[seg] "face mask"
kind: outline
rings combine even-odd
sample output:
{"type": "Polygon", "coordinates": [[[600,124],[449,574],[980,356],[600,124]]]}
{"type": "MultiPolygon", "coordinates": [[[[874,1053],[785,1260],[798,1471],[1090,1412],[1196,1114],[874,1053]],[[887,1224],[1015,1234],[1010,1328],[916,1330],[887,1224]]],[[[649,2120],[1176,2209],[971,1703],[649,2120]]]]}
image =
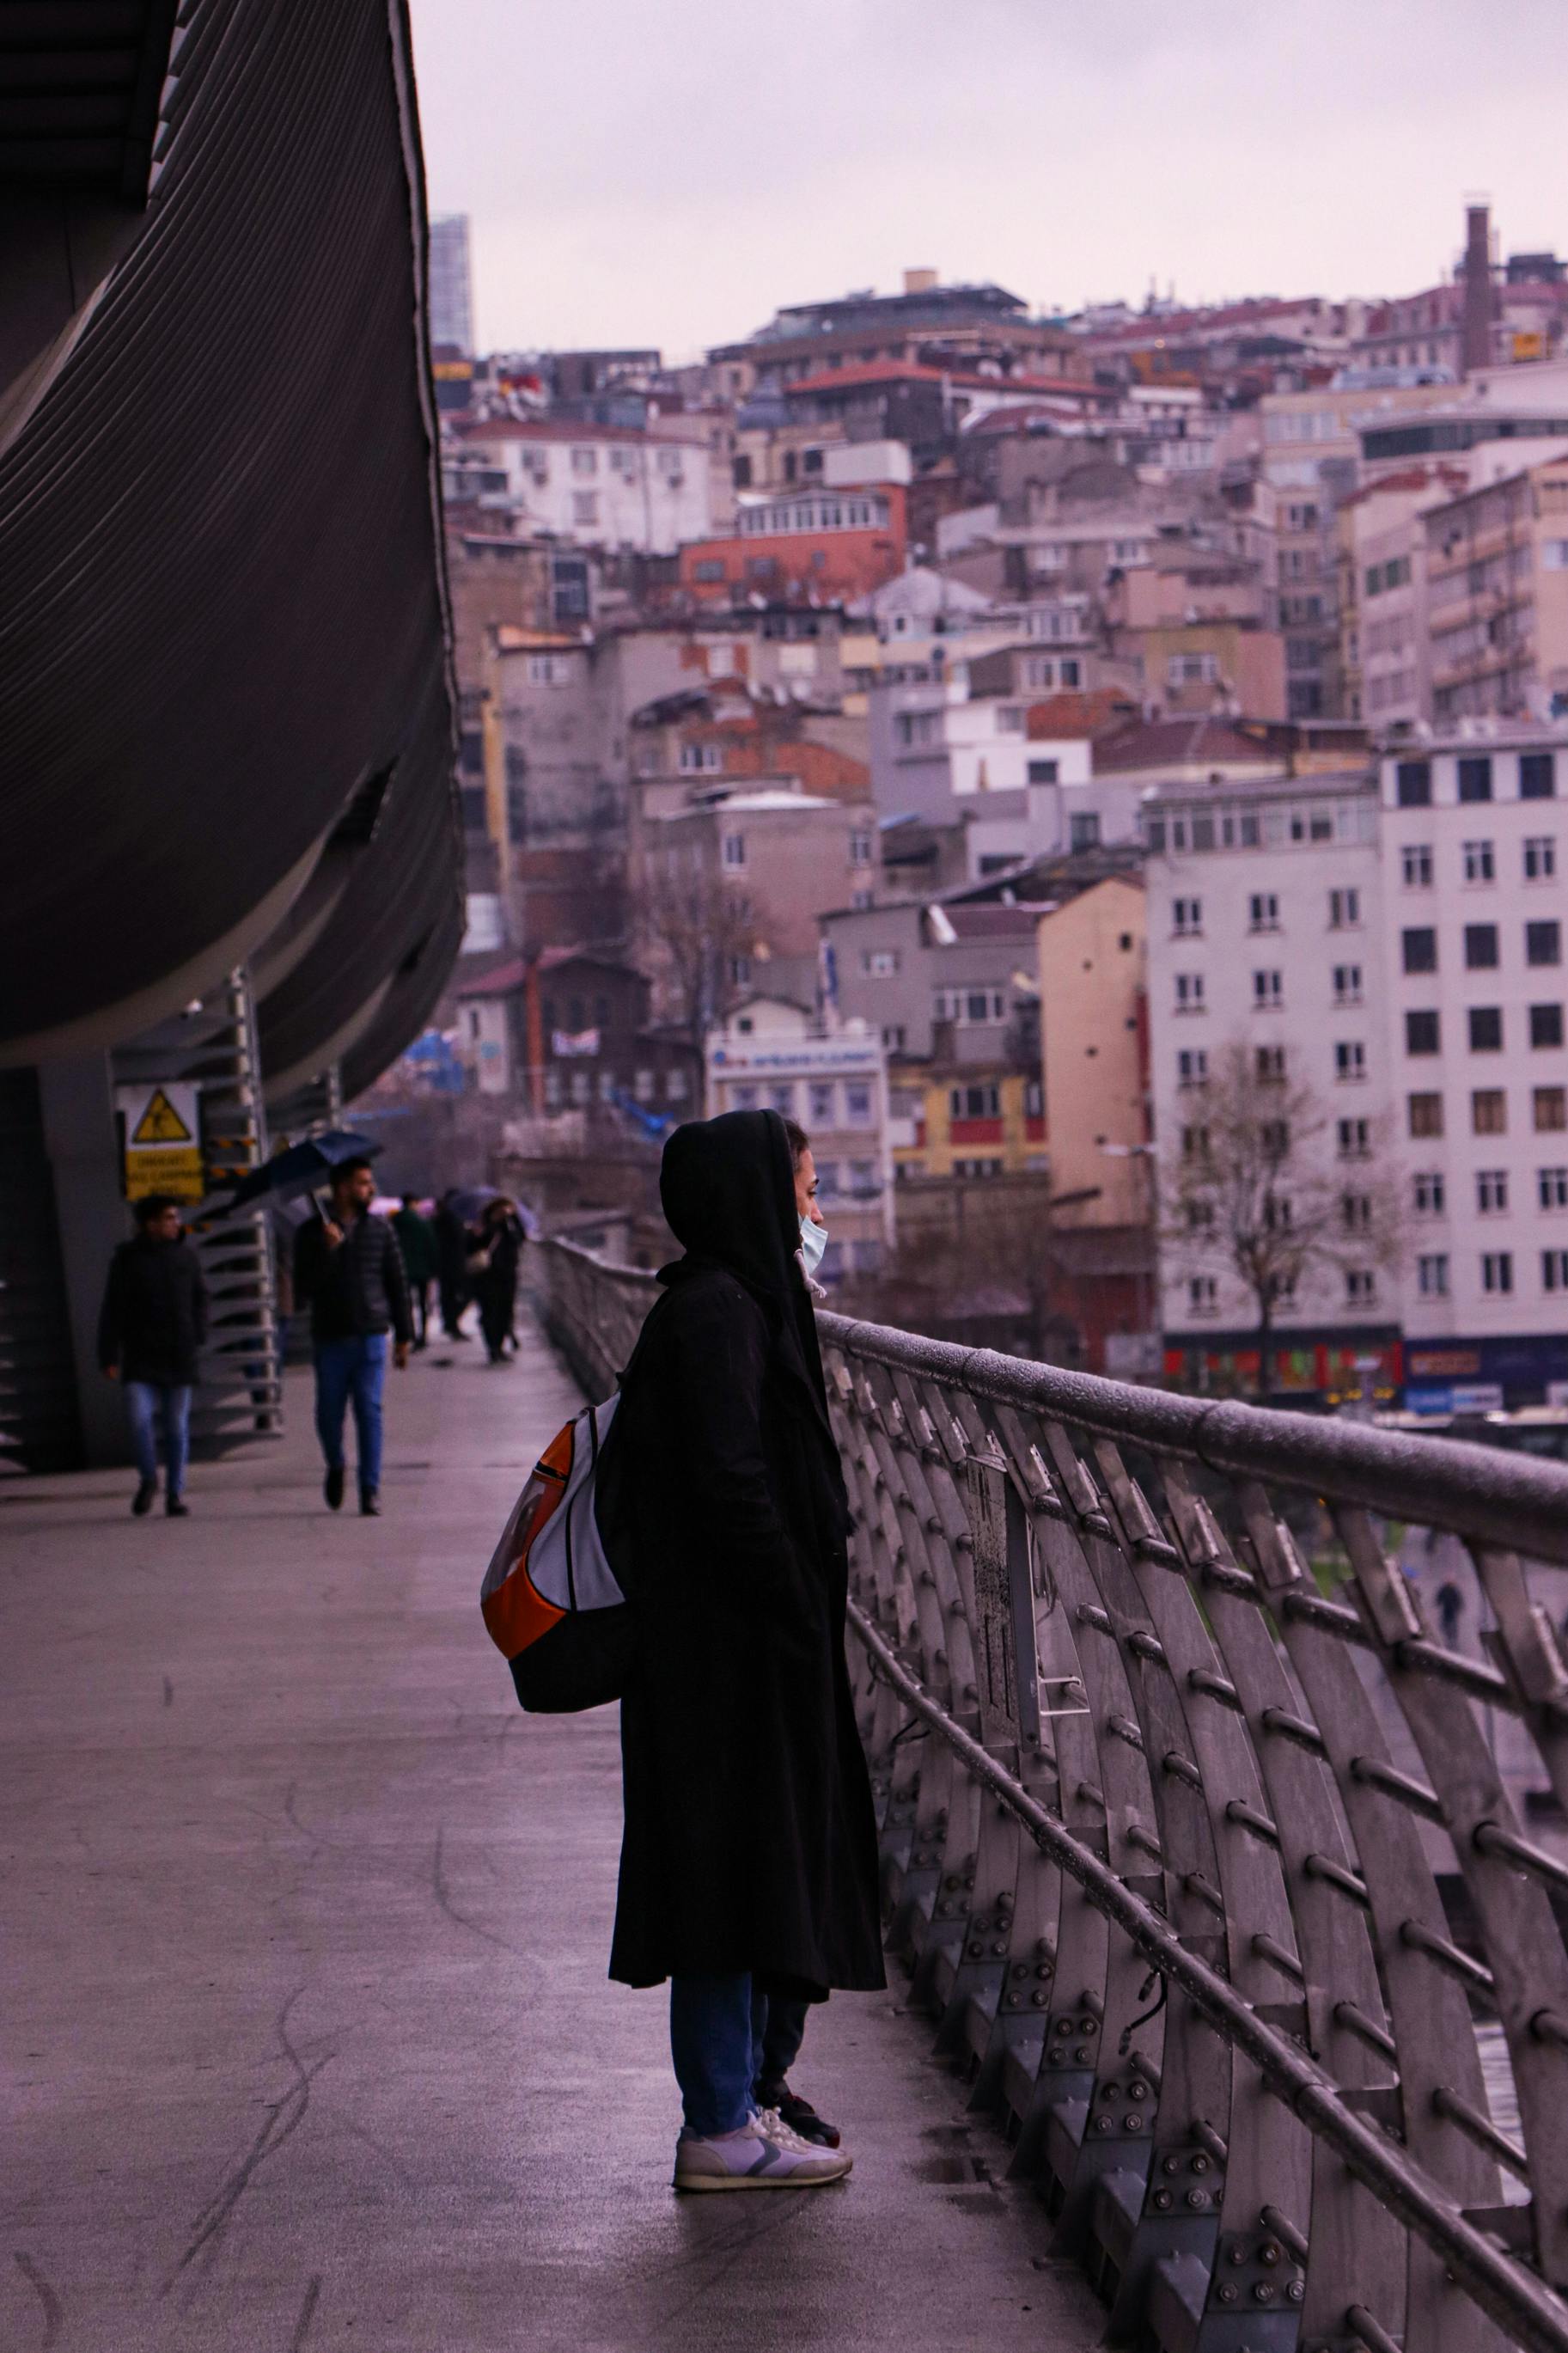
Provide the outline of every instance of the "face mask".
{"type": "Polygon", "coordinates": [[[814,1277],[825,1253],[828,1237],[826,1226],[815,1222],[805,1216],[801,1220],[801,1249],[807,1274],[814,1277]]]}

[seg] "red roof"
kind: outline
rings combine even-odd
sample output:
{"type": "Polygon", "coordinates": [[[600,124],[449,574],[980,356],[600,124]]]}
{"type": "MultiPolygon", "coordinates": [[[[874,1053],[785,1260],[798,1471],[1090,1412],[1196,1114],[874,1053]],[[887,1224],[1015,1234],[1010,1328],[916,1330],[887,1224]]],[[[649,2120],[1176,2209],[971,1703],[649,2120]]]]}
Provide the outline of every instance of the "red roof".
{"type": "Polygon", "coordinates": [[[842,368],[825,370],[785,385],[783,388],[785,397],[906,381],[996,391],[1039,392],[1068,392],[1082,396],[1095,396],[1099,389],[1089,381],[1018,374],[1005,376],[935,367],[925,364],[902,361],[879,361],[852,364],[842,368]]]}
{"type": "Polygon", "coordinates": [[[555,419],[478,418],[465,417],[455,421],[453,429],[466,440],[531,440],[575,442],[583,445],[596,442],[646,443],[654,438],[641,429],[618,426],[574,423],[555,419]]]}
{"type": "Polygon", "coordinates": [[[1268,764],[1271,756],[1266,745],[1225,720],[1203,716],[1134,723],[1095,743],[1092,765],[1097,775],[1196,764],[1268,764]]]}
{"type": "Polygon", "coordinates": [[[1312,309],[1323,298],[1305,297],[1298,298],[1255,298],[1230,304],[1143,318],[1126,324],[1090,332],[1085,339],[1089,344],[1120,343],[1173,340],[1186,332],[1231,326],[1242,326],[1312,309]]]}
{"type": "Polygon", "coordinates": [[[1098,737],[1124,722],[1137,708],[1124,695],[1110,688],[1087,691],[1061,691],[1027,707],[1026,730],[1028,739],[1040,741],[1098,737]]]}

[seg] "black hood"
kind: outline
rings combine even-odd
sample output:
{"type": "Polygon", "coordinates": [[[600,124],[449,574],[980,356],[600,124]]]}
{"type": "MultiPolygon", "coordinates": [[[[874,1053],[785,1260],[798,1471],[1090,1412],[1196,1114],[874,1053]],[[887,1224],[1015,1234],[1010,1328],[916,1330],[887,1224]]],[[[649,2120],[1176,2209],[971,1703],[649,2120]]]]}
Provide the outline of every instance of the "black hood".
{"type": "Polygon", "coordinates": [[[660,1200],[668,1224],[690,1258],[726,1267],[753,1291],[783,1303],[802,1287],[794,1259],[800,1243],[790,1147],[783,1117],[773,1111],[738,1111],[679,1126],[666,1144],[660,1171],[660,1200]]]}

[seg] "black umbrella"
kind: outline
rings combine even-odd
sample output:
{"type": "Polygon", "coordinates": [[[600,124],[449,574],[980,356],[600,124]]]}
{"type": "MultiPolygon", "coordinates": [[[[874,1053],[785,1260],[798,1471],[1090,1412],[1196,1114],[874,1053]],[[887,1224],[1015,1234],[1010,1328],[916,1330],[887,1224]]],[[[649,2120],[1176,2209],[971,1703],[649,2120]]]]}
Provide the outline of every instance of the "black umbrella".
{"type": "Polygon", "coordinates": [[[228,1206],[237,1208],[268,1195],[281,1200],[310,1192],[339,1166],[353,1159],[374,1159],[384,1148],[380,1143],[350,1131],[327,1131],[288,1147],[237,1182],[228,1206]]]}
{"type": "Polygon", "coordinates": [[[489,1203],[501,1197],[498,1188],[488,1185],[455,1190],[444,1204],[464,1223],[471,1222],[478,1218],[489,1203]]]}

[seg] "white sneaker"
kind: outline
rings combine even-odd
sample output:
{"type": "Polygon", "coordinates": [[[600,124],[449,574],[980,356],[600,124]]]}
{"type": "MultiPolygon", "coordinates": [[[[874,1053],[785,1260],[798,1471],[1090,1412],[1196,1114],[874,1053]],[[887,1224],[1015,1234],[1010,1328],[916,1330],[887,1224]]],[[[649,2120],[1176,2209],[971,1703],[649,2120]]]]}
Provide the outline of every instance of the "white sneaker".
{"type": "Polygon", "coordinates": [[[845,2174],[852,2170],[853,2158],[841,2149],[825,2151],[821,2144],[811,2142],[786,2123],[777,2108],[759,2111],[756,2119],[767,2137],[792,2153],[827,2154],[843,2158],[845,2174]]]}
{"type": "Polygon", "coordinates": [[[779,2127],[792,2147],[754,2116],[737,2132],[707,2139],[682,2133],[677,2143],[673,2186],[679,2190],[709,2191],[818,2186],[843,2179],[849,2172],[851,2161],[843,2152],[818,2148],[804,2142],[785,2126],[779,2127]]]}

